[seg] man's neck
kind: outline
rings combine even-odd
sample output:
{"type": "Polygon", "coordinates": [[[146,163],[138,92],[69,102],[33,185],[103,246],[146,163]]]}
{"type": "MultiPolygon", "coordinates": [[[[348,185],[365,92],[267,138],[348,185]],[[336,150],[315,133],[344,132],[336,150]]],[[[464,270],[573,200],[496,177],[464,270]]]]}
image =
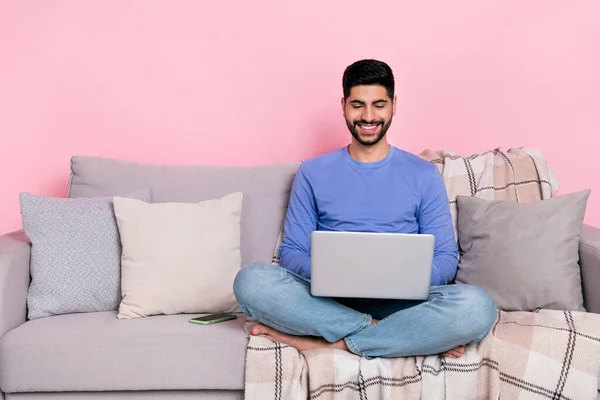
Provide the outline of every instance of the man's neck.
{"type": "Polygon", "coordinates": [[[354,159],[359,162],[375,162],[383,160],[387,156],[390,149],[390,145],[383,140],[373,146],[365,146],[353,140],[348,149],[349,155],[354,159]]]}

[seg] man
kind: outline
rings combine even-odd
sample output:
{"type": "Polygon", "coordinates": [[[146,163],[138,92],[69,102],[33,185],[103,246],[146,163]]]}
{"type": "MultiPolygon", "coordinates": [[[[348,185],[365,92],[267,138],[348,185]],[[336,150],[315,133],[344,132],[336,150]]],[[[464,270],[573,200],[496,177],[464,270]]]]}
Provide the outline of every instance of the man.
{"type": "Polygon", "coordinates": [[[302,163],[293,182],[280,253],[281,267],[265,264],[252,264],[242,269],[235,278],[234,291],[241,310],[259,322],[250,332],[293,346],[300,351],[322,347],[331,347],[350,351],[367,358],[440,354],[444,357],[460,357],[464,351],[464,345],[479,341],[489,332],[496,318],[496,307],[490,295],[478,288],[467,285],[447,284],[454,279],[457,269],[457,249],[445,187],[441,176],[434,165],[388,144],[386,134],[396,110],[393,72],[387,64],[374,60],[362,60],[351,65],[344,71],[342,107],[347,126],[353,136],[350,145],[302,163]],[[315,230],[411,233],[434,234],[436,241],[429,299],[425,301],[366,299],[339,299],[311,296],[310,291],[311,266],[310,251],[310,234],[315,230]]]}

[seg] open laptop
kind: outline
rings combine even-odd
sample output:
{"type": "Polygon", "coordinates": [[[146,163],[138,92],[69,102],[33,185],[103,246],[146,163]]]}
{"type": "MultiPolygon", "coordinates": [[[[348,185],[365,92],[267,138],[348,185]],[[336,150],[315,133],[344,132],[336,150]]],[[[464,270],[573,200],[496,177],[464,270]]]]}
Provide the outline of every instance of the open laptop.
{"type": "Polygon", "coordinates": [[[311,235],[311,293],[315,296],[358,298],[424,300],[429,296],[435,241],[435,236],[428,234],[370,233],[350,232],[314,231],[311,235]]]}

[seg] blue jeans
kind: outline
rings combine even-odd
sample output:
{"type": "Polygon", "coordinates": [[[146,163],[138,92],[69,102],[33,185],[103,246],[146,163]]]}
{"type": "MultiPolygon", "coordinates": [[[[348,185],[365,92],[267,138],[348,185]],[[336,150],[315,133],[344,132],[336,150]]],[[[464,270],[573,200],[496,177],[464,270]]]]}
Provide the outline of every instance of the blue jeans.
{"type": "Polygon", "coordinates": [[[281,267],[268,264],[251,264],[240,270],[234,282],[234,292],[241,310],[250,317],[268,326],[291,335],[321,337],[331,343],[344,339],[350,351],[367,358],[378,357],[399,357],[438,354],[460,345],[478,342],[488,334],[497,316],[495,304],[488,292],[473,286],[456,284],[431,287],[429,298],[424,301],[337,298],[317,297],[311,295],[309,281],[281,267]],[[380,320],[371,326],[372,318],[380,320]]]}

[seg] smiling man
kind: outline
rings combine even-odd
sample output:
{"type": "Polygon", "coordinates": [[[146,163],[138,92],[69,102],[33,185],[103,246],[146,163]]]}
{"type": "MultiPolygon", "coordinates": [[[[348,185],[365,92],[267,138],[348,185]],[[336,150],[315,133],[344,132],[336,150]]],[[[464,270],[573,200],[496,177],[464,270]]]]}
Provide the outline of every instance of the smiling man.
{"type": "Polygon", "coordinates": [[[490,295],[475,286],[450,284],[456,275],[458,255],[444,183],[436,167],[416,156],[388,144],[386,135],[396,111],[395,83],[392,71],[387,64],[376,60],[361,60],[347,67],[343,76],[343,96],[341,103],[344,117],[353,139],[348,146],[301,163],[293,183],[280,251],[281,267],[265,264],[253,264],[245,267],[238,274],[234,283],[234,291],[241,310],[260,322],[252,330],[252,335],[262,335],[302,350],[330,347],[346,350],[368,358],[440,354],[445,357],[461,357],[466,344],[477,342],[487,335],[496,318],[496,307],[490,295]],[[314,230],[426,234],[435,235],[435,247],[429,296],[425,301],[315,297],[311,295],[311,234],[314,230]]]}

